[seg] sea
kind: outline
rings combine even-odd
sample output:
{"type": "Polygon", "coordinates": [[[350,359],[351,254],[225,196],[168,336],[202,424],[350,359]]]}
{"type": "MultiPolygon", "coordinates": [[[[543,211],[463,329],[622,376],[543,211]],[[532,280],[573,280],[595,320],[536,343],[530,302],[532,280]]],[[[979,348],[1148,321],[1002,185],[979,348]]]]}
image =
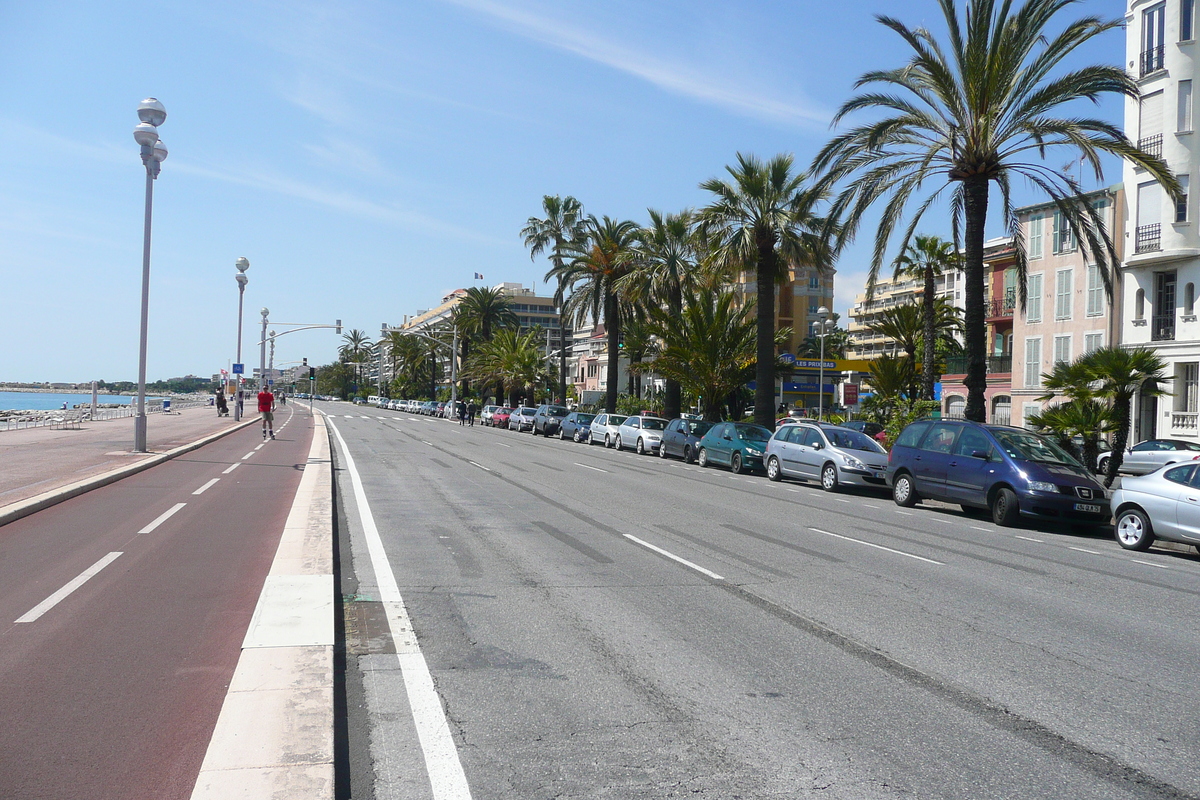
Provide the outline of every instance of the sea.
{"type": "MultiPolygon", "coordinates": [[[[0,391],[0,410],[47,410],[60,409],[65,402],[68,408],[78,405],[91,405],[91,393],[49,393],[0,391]]],[[[136,402],[136,396],[120,395],[110,395],[98,392],[97,399],[98,404],[117,404],[126,405],[136,402]]],[[[156,399],[148,395],[147,400],[156,399]]]]}

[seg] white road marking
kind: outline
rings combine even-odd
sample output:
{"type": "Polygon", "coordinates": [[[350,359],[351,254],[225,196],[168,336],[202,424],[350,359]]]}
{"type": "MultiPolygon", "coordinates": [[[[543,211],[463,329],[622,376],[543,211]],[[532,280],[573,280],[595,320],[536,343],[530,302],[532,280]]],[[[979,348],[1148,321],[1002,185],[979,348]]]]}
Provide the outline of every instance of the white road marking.
{"type": "Polygon", "coordinates": [[[222,474],[228,474],[235,470],[239,465],[240,467],[240,462],[233,464],[223,471],[222,474]]]}
{"type": "Polygon", "coordinates": [[[949,519],[945,519],[938,517],[934,517],[933,519],[942,523],[947,524],[954,524],[954,521],[949,519]]]}
{"type": "Polygon", "coordinates": [[[1044,541],[1036,538],[1019,535],[1015,535],[1015,538],[1038,543],[1044,543],[1044,541]]]}
{"type": "Polygon", "coordinates": [[[363,419],[371,419],[372,417],[367,416],[363,415],[360,415],[360,418],[363,419]]]}
{"type": "Polygon", "coordinates": [[[15,620],[16,624],[33,622],[60,602],[101,571],[106,566],[122,555],[122,552],[110,552],[82,573],[25,614],[15,620]]]}
{"type": "Polygon", "coordinates": [[[491,471],[490,469],[476,462],[470,460],[467,462],[477,467],[486,471],[491,471]]]}
{"type": "MultiPolygon", "coordinates": [[[[801,493],[800,490],[788,487],[785,487],[785,490],[792,493],[801,493]]],[[[845,502],[849,502],[847,501],[842,501],[845,502]]]]}
{"type": "Polygon", "coordinates": [[[241,460],[245,460],[251,457],[255,454],[256,451],[252,451],[243,456],[241,460]]]}
{"type": "Polygon", "coordinates": [[[861,544],[871,547],[936,565],[945,565],[944,562],[938,561],[902,551],[880,545],[870,542],[810,527],[809,530],[826,535],[844,540],[861,544]]]}
{"type": "Polygon", "coordinates": [[[994,532],[994,529],[990,529],[977,526],[970,526],[971,529],[979,531],[988,532],[994,532]]]}
{"type": "Polygon", "coordinates": [[[347,415],[349,414],[343,416],[348,419],[352,419],[353,417],[353,415],[347,415]]]}
{"type": "Polygon", "coordinates": [[[511,445],[506,444],[497,442],[496,444],[499,446],[505,447],[507,448],[511,448],[511,445]]]}
{"type": "Polygon", "coordinates": [[[873,509],[880,509],[880,507],[879,506],[863,503],[862,505],[865,507],[873,509]]]}
{"type": "Polygon", "coordinates": [[[575,462],[572,462],[577,466],[592,470],[607,473],[610,471],[575,462]]]}
{"type": "Polygon", "coordinates": [[[206,490],[212,486],[220,480],[219,478],[213,478],[204,484],[195,491],[194,490],[193,495],[199,495],[203,494],[206,490]]]}
{"type": "Polygon", "coordinates": [[[176,504],[142,529],[138,531],[138,534],[146,534],[151,532],[158,527],[181,509],[187,505],[181,502],[176,504]]]}
{"type": "Polygon", "coordinates": [[[372,514],[362,482],[349,449],[336,426],[331,425],[344,453],[379,593],[385,608],[408,698],[432,790],[435,800],[470,800],[471,794],[437,691],[416,637],[372,514]]]}
{"type": "Polygon", "coordinates": [[[261,449],[261,448],[265,446],[266,442],[265,440],[264,442],[258,445],[254,448],[256,451],[261,449]]]}
{"type": "Polygon", "coordinates": [[[1074,546],[1070,546],[1069,549],[1090,554],[1099,555],[1103,555],[1100,552],[1074,546]]]}
{"type": "Polygon", "coordinates": [[[1162,569],[1169,569],[1169,567],[1165,565],[1149,562],[1134,558],[1135,559],[1131,559],[1134,563],[1138,563],[1144,565],[1162,569]]]}
{"type": "Polygon", "coordinates": [[[845,503],[849,503],[850,501],[846,499],[842,498],[835,498],[836,501],[845,503]]]}
{"type": "Polygon", "coordinates": [[[903,515],[911,516],[915,515],[911,512],[908,512],[899,510],[897,509],[895,513],[903,515]]]}
{"type": "Polygon", "coordinates": [[[624,537],[640,545],[669,558],[716,580],[724,580],[723,577],[717,574],[665,550],[629,534],[623,534],[624,537]]]}
{"type": "Polygon", "coordinates": [[[430,446],[433,446],[433,443],[430,442],[425,440],[420,440],[424,443],[430,446]]]}

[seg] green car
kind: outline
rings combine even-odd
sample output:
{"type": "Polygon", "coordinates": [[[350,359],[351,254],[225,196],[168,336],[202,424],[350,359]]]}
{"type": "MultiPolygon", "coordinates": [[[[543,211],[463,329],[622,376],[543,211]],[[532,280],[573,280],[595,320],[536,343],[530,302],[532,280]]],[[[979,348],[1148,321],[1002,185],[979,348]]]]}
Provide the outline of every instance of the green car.
{"type": "Polygon", "coordinates": [[[714,425],[703,437],[698,444],[698,465],[705,468],[711,464],[727,465],[735,473],[742,473],[749,469],[762,470],[764,453],[772,432],[763,426],[747,423],[734,423],[728,422],[714,425]]]}

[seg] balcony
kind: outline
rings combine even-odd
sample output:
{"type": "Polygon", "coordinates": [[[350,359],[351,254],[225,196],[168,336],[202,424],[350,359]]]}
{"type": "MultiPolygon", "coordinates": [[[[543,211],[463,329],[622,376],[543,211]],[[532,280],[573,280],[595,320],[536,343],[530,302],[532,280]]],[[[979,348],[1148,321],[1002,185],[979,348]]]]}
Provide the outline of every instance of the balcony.
{"type": "MultiPolygon", "coordinates": [[[[987,357],[987,374],[1010,374],[1012,369],[1012,356],[993,356],[987,357]]],[[[955,357],[947,359],[945,374],[950,375],[964,374],[967,372],[968,358],[964,357],[955,357]]]]}
{"type": "Polygon", "coordinates": [[[1162,158],[1162,152],[1163,138],[1162,134],[1157,134],[1152,136],[1144,138],[1138,140],[1137,144],[1138,148],[1147,154],[1158,158],[1162,158]]]}
{"type": "Polygon", "coordinates": [[[1135,254],[1159,251],[1161,250],[1161,225],[1158,223],[1148,225],[1138,226],[1135,232],[1135,254]]]}
{"type": "Polygon", "coordinates": [[[1195,412],[1182,412],[1176,411],[1171,413],[1171,425],[1172,433],[1193,436],[1197,435],[1198,429],[1198,418],[1200,415],[1195,412]]]}
{"type": "Polygon", "coordinates": [[[1165,51],[1164,45],[1159,45],[1142,51],[1140,59],[1140,77],[1145,77],[1151,74],[1165,69],[1165,63],[1164,59],[1165,51]]]}
{"type": "Polygon", "coordinates": [[[1175,338],[1175,317],[1173,313],[1168,314],[1157,314],[1152,317],[1151,337],[1152,341],[1173,341],[1175,338]]]}
{"type": "Polygon", "coordinates": [[[1002,298],[993,298],[988,301],[985,310],[986,317],[990,321],[998,319],[1009,318],[1013,317],[1017,299],[1016,292],[1016,288],[1006,289],[1002,298]]]}

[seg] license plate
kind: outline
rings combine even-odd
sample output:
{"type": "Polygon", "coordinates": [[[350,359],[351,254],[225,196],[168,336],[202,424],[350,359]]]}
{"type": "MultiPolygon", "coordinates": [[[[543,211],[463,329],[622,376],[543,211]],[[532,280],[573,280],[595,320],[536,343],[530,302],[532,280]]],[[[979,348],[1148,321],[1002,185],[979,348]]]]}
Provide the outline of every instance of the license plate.
{"type": "Polygon", "coordinates": [[[1073,510],[1084,513],[1098,514],[1102,512],[1102,507],[1099,505],[1076,503],[1073,510]]]}

